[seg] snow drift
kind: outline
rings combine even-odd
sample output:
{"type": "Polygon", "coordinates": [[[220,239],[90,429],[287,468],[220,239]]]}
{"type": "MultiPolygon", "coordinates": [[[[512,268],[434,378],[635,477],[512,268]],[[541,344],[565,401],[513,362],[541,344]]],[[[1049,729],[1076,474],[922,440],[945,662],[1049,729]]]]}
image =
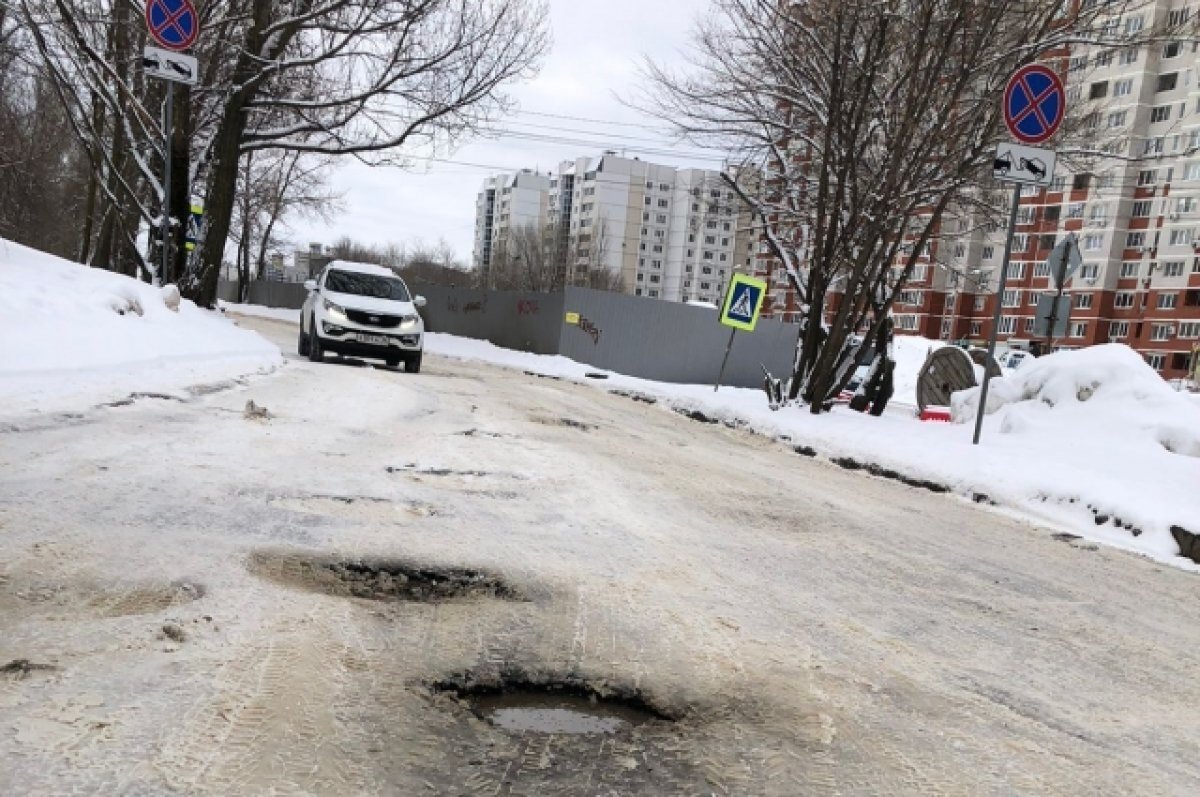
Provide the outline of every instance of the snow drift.
{"type": "MultiPolygon", "coordinates": [[[[1068,434],[1080,437],[1111,437],[1150,451],[1158,447],[1183,456],[1200,457],[1200,409],[1196,402],[1172,389],[1138,354],[1124,344],[1108,344],[1077,350],[1060,352],[1034,360],[1007,376],[993,380],[989,390],[987,413],[1002,412],[1000,430],[1002,434],[1043,436],[1068,434]]],[[[953,398],[954,418],[960,422],[974,419],[979,402],[980,388],[957,392],[953,398]]]]}
{"type": "Polygon", "coordinates": [[[179,298],[171,286],[164,290],[115,273],[87,267],[0,239],[0,397],[5,415],[35,410],[63,410],[138,391],[171,391],[199,382],[221,380],[278,366],[282,359],[279,349],[256,334],[237,327],[229,321],[179,298]]]}

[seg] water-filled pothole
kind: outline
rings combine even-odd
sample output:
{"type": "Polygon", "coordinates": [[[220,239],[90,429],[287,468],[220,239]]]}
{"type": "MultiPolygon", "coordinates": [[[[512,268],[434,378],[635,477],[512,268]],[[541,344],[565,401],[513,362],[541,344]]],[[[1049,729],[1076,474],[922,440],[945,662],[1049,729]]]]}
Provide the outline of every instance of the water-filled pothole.
{"type": "Polygon", "coordinates": [[[646,712],[627,706],[569,694],[557,694],[541,691],[522,691],[479,696],[470,701],[472,710],[477,716],[504,730],[514,733],[579,734],[614,734],[655,719],[646,712]]]}
{"type": "Polygon", "coordinates": [[[536,681],[514,676],[477,680],[471,673],[432,685],[435,690],[453,694],[477,717],[511,734],[618,734],[648,723],[670,721],[674,718],[653,705],[639,691],[616,689],[607,685],[602,691],[579,679],[572,678],[562,681],[536,681]]]}
{"type": "Polygon", "coordinates": [[[252,573],[276,582],[325,594],[382,601],[442,602],[459,598],[497,598],[507,600],[526,600],[524,594],[499,576],[476,569],[428,565],[389,559],[339,559],[334,557],[265,551],[261,551],[251,555],[248,567],[252,573]]]}

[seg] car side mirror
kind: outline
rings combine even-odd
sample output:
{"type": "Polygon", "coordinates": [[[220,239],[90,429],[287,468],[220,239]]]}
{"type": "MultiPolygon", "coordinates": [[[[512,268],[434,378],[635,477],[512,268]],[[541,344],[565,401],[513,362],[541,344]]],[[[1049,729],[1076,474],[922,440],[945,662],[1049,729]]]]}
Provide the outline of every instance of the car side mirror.
{"type": "Polygon", "coordinates": [[[317,290],[317,281],[310,279],[304,282],[304,288],[308,291],[312,292],[317,290]]]}
{"type": "Polygon", "coordinates": [[[414,297],[413,303],[416,307],[420,308],[426,306],[427,302],[426,297],[419,295],[414,297]]]}

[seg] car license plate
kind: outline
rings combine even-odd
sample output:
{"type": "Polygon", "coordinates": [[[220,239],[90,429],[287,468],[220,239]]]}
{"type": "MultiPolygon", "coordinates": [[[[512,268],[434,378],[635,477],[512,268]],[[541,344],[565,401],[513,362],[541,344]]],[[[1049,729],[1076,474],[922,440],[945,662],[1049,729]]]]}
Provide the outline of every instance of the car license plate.
{"type": "Polygon", "coordinates": [[[389,344],[389,340],[386,336],[363,334],[356,334],[356,340],[362,343],[376,345],[381,345],[385,346],[389,344]]]}

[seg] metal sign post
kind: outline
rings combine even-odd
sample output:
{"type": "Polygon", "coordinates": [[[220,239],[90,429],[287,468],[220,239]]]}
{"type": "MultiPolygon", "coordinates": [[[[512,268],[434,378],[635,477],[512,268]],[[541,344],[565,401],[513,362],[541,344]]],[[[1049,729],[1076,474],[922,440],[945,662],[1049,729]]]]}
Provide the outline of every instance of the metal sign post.
{"type": "Polygon", "coordinates": [[[160,223],[161,269],[156,282],[159,286],[171,282],[170,264],[171,244],[171,198],[174,114],[173,110],[174,82],[194,84],[198,73],[196,58],[180,53],[194,44],[199,32],[198,15],[191,0],[148,0],[145,6],[145,19],[149,34],[160,47],[146,46],[143,55],[143,68],[147,76],[167,80],[164,117],[164,170],[162,208],[160,223]]]}
{"type": "MultiPolygon", "coordinates": [[[[993,361],[1001,317],[1022,184],[1039,185],[1052,185],[1057,153],[1022,145],[1039,144],[1055,134],[1064,116],[1066,95],[1062,82],[1056,72],[1040,64],[1032,64],[1017,70],[1007,82],[1003,104],[1004,121],[1009,131],[1021,144],[1000,143],[993,164],[993,176],[998,180],[1015,183],[1012,195],[1002,264],[985,363],[993,361]]],[[[972,444],[979,444],[991,379],[990,372],[985,366],[972,444]]]]}

